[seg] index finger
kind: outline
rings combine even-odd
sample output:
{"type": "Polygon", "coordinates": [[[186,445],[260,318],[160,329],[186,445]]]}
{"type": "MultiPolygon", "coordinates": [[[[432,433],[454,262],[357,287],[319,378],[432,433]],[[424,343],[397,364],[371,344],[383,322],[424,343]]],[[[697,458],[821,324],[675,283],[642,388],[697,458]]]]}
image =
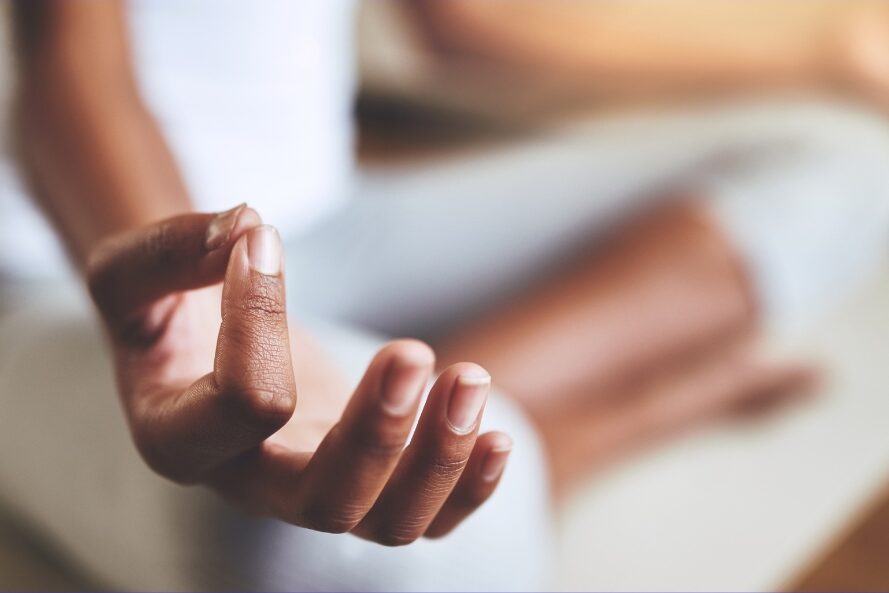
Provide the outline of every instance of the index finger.
{"type": "Polygon", "coordinates": [[[131,337],[139,338],[152,335],[151,328],[146,326],[145,309],[166,296],[215,284],[223,279],[230,251],[236,240],[247,230],[261,224],[259,214],[242,204],[232,209],[218,214],[192,213],[167,219],[145,228],[134,229],[105,239],[91,254],[87,263],[86,277],[91,294],[114,339],[125,346],[131,337]]]}

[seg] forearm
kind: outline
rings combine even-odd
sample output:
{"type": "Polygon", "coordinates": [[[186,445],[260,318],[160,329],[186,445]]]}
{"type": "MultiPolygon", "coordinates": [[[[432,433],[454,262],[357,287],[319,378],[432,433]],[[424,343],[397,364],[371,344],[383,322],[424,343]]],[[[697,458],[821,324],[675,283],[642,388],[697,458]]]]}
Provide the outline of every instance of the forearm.
{"type": "Polygon", "coordinates": [[[15,113],[17,149],[34,194],[63,237],[77,265],[82,265],[89,250],[99,239],[118,230],[142,225],[189,209],[188,194],[168,148],[155,122],[141,100],[130,68],[119,5],[108,2],[41,3],[42,14],[21,15],[34,9],[18,7],[19,84],[15,113]]]}
{"type": "Polygon", "coordinates": [[[443,52],[467,55],[546,75],[559,75],[578,84],[611,94],[662,93],[784,86],[801,87],[833,85],[837,66],[830,58],[847,18],[862,3],[819,0],[808,2],[727,1],[714,4],[698,0],[605,2],[543,2],[535,0],[457,0],[453,2],[426,2],[416,8],[428,33],[443,52]]]}

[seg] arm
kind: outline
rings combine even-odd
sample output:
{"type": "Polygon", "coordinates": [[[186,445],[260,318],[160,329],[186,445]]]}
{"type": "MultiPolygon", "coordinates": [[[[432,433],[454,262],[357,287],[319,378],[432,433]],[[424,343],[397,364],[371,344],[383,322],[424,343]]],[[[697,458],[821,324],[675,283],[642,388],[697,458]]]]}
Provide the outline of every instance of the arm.
{"type": "Polygon", "coordinates": [[[157,125],[140,98],[130,61],[122,3],[107,1],[70,2],[21,0],[14,5],[15,28],[19,65],[19,85],[13,121],[18,122],[17,140],[20,157],[34,193],[62,235],[76,263],[82,266],[88,253],[100,238],[120,230],[139,226],[189,210],[189,196],[174,161],[157,125]]]}
{"type": "Polygon", "coordinates": [[[566,0],[555,2],[533,0],[431,1],[404,3],[416,16],[435,46],[444,54],[481,58],[534,73],[556,74],[601,93],[628,95],[771,88],[823,88],[849,84],[883,84],[873,80],[845,80],[865,76],[876,42],[889,52],[889,15],[876,4],[830,0],[806,2],[731,0],[714,4],[698,0],[594,2],[566,0]]]}
{"type": "MultiPolygon", "coordinates": [[[[21,157],[37,194],[81,267],[108,334],[123,408],[136,447],[153,470],[175,482],[207,484],[244,509],[319,531],[348,532],[388,545],[407,544],[419,537],[445,535],[484,502],[497,485],[511,442],[502,432],[477,433],[491,377],[470,362],[450,367],[436,380],[425,404],[420,399],[433,371],[434,357],[428,346],[412,341],[392,342],[375,357],[344,408],[331,408],[317,440],[295,410],[298,384],[301,398],[323,403],[341,395],[295,374],[284,294],[283,249],[277,232],[245,205],[215,215],[190,213],[188,195],[163,138],[140,100],[128,58],[122,5],[118,2],[25,0],[16,4],[20,85],[16,110],[21,157]],[[498,462],[499,472],[489,472],[491,460],[498,462]],[[416,417],[419,424],[407,444],[416,417]]],[[[328,361],[317,355],[308,364],[316,369],[328,361]]]]}

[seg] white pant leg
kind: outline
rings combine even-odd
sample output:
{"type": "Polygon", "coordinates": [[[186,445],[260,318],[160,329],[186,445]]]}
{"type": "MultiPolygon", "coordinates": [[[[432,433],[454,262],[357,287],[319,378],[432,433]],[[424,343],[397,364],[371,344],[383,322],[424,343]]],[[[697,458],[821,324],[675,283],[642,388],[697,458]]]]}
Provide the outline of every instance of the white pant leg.
{"type": "Polygon", "coordinates": [[[803,109],[786,115],[783,126],[788,132],[784,142],[766,150],[748,151],[720,170],[709,173],[701,183],[712,200],[712,213],[745,258],[766,322],[774,333],[795,333],[839,303],[883,269],[889,256],[889,125],[884,118],[869,113],[803,109]]]}
{"type": "Polygon", "coordinates": [[[703,112],[691,111],[607,118],[514,146],[429,165],[366,175],[357,188],[357,196],[347,208],[292,245],[288,253],[291,300],[301,308],[392,334],[431,334],[509,298],[530,283],[537,282],[567,254],[573,256],[604,228],[628,211],[669,195],[672,189],[704,189],[716,216],[749,264],[769,321],[798,319],[797,311],[820,312],[827,297],[850,289],[856,280],[872,272],[884,256],[889,225],[889,154],[886,125],[881,118],[841,106],[793,102],[785,104],[742,105],[703,112]],[[713,175],[728,163],[736,163],[735,175],[713,175]]]}
{"type": "MultiPolygon", "coordinates": [[[[510,432],[517,443],[500,488],[487,505],[446,539],[389,549],[353,537],[315,533],[274,521],[245,518],[204,489],[179,487],[149,472],[133,448],[116,398],[110,367],[98,328],[81,291],[73,284],[23,290],[13,303],[7,299],[0,323],[0,500],[3,506],[46,537],[81,569],[114,588],[149,590],[486,590],[536,589],[545,586],[549,551],[547,481],[533,431],[503,399],[491,398],[485,423],[510,432]]],[[[319,329],[321,341],[347,371],[358,377],[379,344],[379,340],[344,329],[319,329]]]]}
{"type": "MultiPolygon", "coordinates": [[[[450,539],[391,551],[349,538],[310,533],[273,522],[242,519],[202,490],[174,487],[150,474],[135,457],[114,399],[109,370],[94,325],[78,297],[52,299],[28,297],[24,309],[16,302],[0,324],[0,495],[8,505],[55,540],[82,565],[117,588],[169,589],[255,588],[272,589],[368,589],[531,588],[539,586],[543,561],[539,545],[547,530],[536,446],[527,426],[504,411],[487,417],[520,439],[503,485],[493,501],[450,539]],[[506,503],[503,492],[522,492],[524,497],[506,503]]],[[[432,192],[428,176],[419,175],[400,182],[372,179],[370,194],[316,233],[292,244],[288,252],[289,298],[302,306],[392,330],[443,323],[538,273],[559,253],[590,234],[624,204],[620,199],[690,169],[726,146],[767,146],[810,128],[821,112],[794,119],[781,110],[728,114],[717,120],[695,117],[618,122],[580,133],[569,143],[554,142],[553,147],[512,152],[496,158],[494,174],[484,167],[434,171],[432,192]]],[[[343,357],[370,358],[358,339],[330,338],[329,348],[343,357]]]]}

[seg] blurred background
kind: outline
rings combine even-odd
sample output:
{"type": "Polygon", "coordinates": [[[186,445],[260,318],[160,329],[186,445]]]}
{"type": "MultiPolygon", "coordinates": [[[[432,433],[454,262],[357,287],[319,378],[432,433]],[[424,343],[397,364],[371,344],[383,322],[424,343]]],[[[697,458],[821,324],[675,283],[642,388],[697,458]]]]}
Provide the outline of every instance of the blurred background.
{"type": "MultiPolygon", "coordinates": [[[[572,475],[557,516],[558,552],[553,588],[573,590],[889,590],[889,400],[885,388],[889,337],[889,129],[889,2],[821,1],[617,2],[458,0],[363,1],[355,29],[359,82],[355,108],[358,200],[430,204],[430,213],[458,194],[466,217],[503,222],[489,231],[491,244],[510,244],[477,270],[496,286],[486,291],[462,285],[414,301],[373,308],[305,293],[305,308],[389,333],[415,333],[457,353],[514,318],[499,316],[470,336],[451,336],[448,329],[505,309],[539,312],[546,327],[579,322],[560,312],[587,297],[621,310],[604,320],[620,328],[583,351],[584,340],[551,343],[526,355],[588,368],[599,355],[603,377],[617,367],[647,389],[652,370],[630,370],[638,350],[676,366],[732,367],[692,396],[653,386],[668,404],[616,415],[617,421],[654,423],[624,443],[595,443],[602,467],[567,461],[554,471],[572,475]],[[712,391],[729,392],[762,368],[783,379],[755,394],[753,411],[733,400],[715,411],[702,403],[712,391]],[[584,281],[561,275],[561,265],[579,260],[584,281]],[[732,264],[713,271],[727,244],[732,264]]],[[[9,516],[0,521],[0,589],[71,590],[95,585],[9,516]]],[[[541,430],[557,451],[574,427],[529,392],[522,401],[542,413],[541,430]]],[[[426,277],[407,264],[390,278],[407,292],[426,277]]],[[[379,269],[402,267],[394,252],[380,250],[379,269]]],[[[8,89],[11,50],[7,33],[5,81],[8,89]]]]}

